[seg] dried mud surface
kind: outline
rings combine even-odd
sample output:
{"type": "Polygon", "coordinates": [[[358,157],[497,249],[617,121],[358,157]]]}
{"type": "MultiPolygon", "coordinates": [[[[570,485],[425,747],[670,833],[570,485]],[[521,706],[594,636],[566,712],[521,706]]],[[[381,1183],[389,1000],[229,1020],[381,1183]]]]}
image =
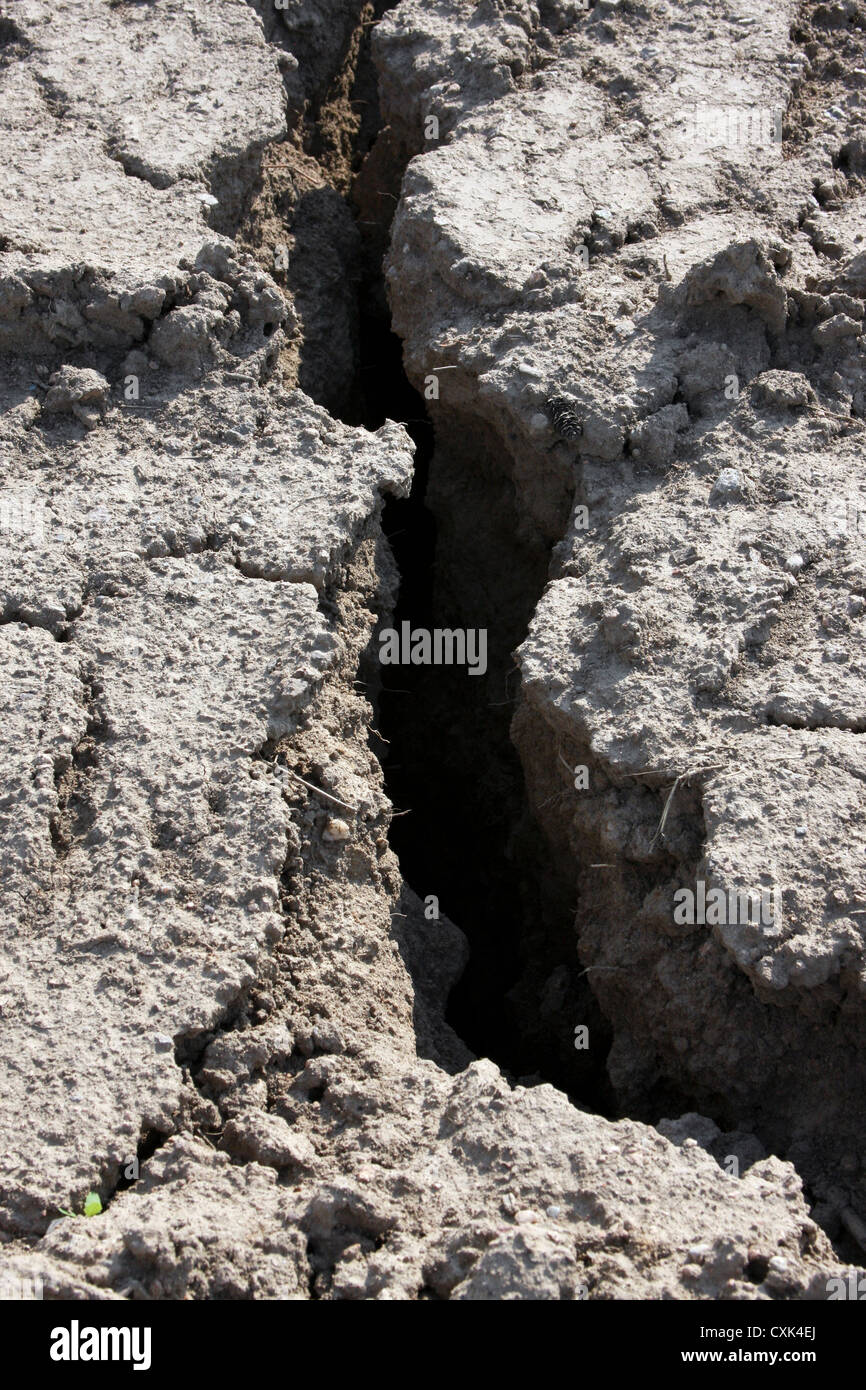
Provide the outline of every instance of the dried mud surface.
{"type": "Polygon", "coordinates": [[[0,847],[0,1092],[0,1280],[42,1280],[46,1299],[532,1300],[639,1299],[818,1300],[862,1261],[866,1233],[864,757],[866,318],[866,10],[858,3],[505,0],[292,0],[279,10],[263,0],[20,0],[0,6],[0,122],[5,152],[0,203],[0,847]],[[381,628],[422,611],[432,624],[488,630],[487,674],[408,672],[390,688],[376,657],[381,628]],[[773,921],[679,921],[675,895],[700,883],[725,894],[776,891],[773,921]],[[95,1191],[100,1214],[67,1217],[95,1191]]]}

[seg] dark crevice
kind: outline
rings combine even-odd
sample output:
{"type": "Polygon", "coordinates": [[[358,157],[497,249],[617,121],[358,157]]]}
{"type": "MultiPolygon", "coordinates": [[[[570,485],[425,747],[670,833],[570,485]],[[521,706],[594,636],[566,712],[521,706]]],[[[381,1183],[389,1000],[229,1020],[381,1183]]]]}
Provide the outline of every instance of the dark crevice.
{"type": "Polygon", "coordinates": [[[309,103],[293,140],[269,151],[262,194],[251,202],[238,238],[268,264],[279,241],[291,241],[292,251],[284,282],[294,295],[302,323],[298,378],[303,389],[342,421],[376,431],[388,418],[403,423],[416,445],[416,470],[409,498],[386,501],[382,522],[401,575],[395,625],[487,629],[489,647],[487,675],[472,679],[465,667],[379,667],[375,642],[360,673],[377,693],[376,727],[384,738],[374,743],[397,814],[389,835],[406,881],[422,899],[432,894],[470,941],[471,960],[451,999],[448,1021],[474,1053],[492,1057],[512,1078],[554,1082],[580,1102],[610,1112],[611,1102],[603,1070],[610,1036],[580,968],[574,935],[574,886],[552,861],[530,812],[520,763],[509,734],[519,683],[512,653],[522,640],[549,573],[550,542],[525,534],[514,484],[500,465],[509,448],[471,415],[461,419],[437,413],[438,439],[424,401],[404,374],[401,341],[392,333],[382,263],[406,163],[413,154],[385,127],[374,142],[373,116],[380,123],[367,26],[353,40],[339,74],[309,103]],[[343,268],[339,282],[319,293],[321,257],[335,250],[343,268]],[[593,1029],[592,1061],[574,1048],[573,1029],[584,1022],[593,1029]],[[327,110],[332,129],[312,135],[316,116],[327,110]],[[351,102],[363,103],[364,120],[352,123],[351,102]]]}
{"type": "MultiPolygon", "coordinates": [[[[512,1079],[554,1082],[579,1102],[609,1113],[612,1107],[604,1070],[610,1035],[582,972],[574,934],[574,877],[554,863],[530,812],[521,765],[509,733],[520,682],[512,654],[521,641],[548,577],[550,541],[526,533],[515,487],[501,463],[509,448],[471,413],[462,419],[438,409],[435,424],[403,369],[401,342],[392,333],[382,265],[405,166],[413,153],[382,126],[368,40],[372,24],[389,6],[365,7],[337,72],[310,97],[292,138],[266,155],[260,195],[251,202],[239,236],[270,267],[275,243],[291,242],[291,257],[283,282],[293,293],[302,323],[298,380],[305,391],[345,422],[376,430],[388,419],[404,423],[416,446],[416,470],[409,498],[386,501],[382,522],[401,576],[395,626],[487,629],[488,673],[472,678],[465,667],[379,666],[375,641],[360,672],[376,693],[376,749],[396,811],[389,836],[405,880],[423,900],[430,894],[469,939],[471,960],[451,999],[447,1020],[474,1053],[494,1059],[512,1079]],[[589,1024],[594,1038],[591,1055],[574,1048],[576,1025],[589,1024]],[[342,262],[339,283],[321,277],[324,252],[342,262]]],[[[265,15],[271,41],[292,46],[265,15]]]]}
{"type": "Polygon", "coordinates": [[[388,419],[404,423],[416,446],[416,470],[409,498],[386,501],[382,522],[401,576],[395,626],[486,629],[488,644],[487,674],[472,678],[465,666],[379,666],[375,641],[360,672],[376,693],[375,743],[396,814],[389,835],[406,882],[423,900],[431,894],[470,941],[470,962],[452,994],[447,1020],[473,1053],[493,1058],[512,1079],[553,1082],[582,1104],[609,1114],[614,1110],[604,1067],[611,1037],[578,959],[574,927],[576,896],[571,861],[556,861],[531,813],[522,768],[509,731],[520,685],[512,653],[521,642],[548,577],[551,542],[527,525],[508,466],[510,447],[470,409],[461,414],[437,404],[434,422],[403,369],[401,344],[391,331],[382,264],[405,165],[413,153],[382,128],[374,144],[373,118],[380,122],[367,27],[354,36],[337,73],[308,101],[293,140],[271,150],[262,195],[251,203],[239,238],[269,262],[276,242],[293,238],[285,285],[295,293],[303,326],[299,379],[304,390],[344,421],[376,430],[388,419]],[[329,255],[336,246],[343,274],[320,298],[303,286],[318,285],[324,233],[329,255]],[[575,1048],[574,1028],[588,1025],[594,1041],[590,1053],[575,1048]],[[351,102],[364,103],[364,121],[350,118],[351,102]],[[317,130],[325,112],[331,129],[317,130]]]}
{"type": "Polygon", "coordinates": [[[130,1155],[122,1160],[119,1171],[120,1175],[112,1191],[103,1201],[103,1207],[107,1208],[118,1194],[135,1186],[140,1176],[142,1167],[161,1148],[169,1141],[171,1133],[152,1128],[143,1134],[137,1146],[135,1156],[130,1155]]]}
{"type": "Polygon", "coordinates": [[[54,777],[58,807],[50,817],[49,826],[52,843],[58,859],[64,859],[75,843],[83,840],[96,822],[98,811],[91,793],[91,775],[99,760],[98,751],[107,736],[106,720],[100,704],[101,688],[93,675],[85,677],[85,697],[88,716],[85,733],[76,743],[70,754],[55,758],[54,777]]]}
{"type": "Polygon", "coordinates": [[[363,424],[373,431],[389,418],[404,423],[416,446],[416,472],[409,498],[387,501],[382,521],[402,580],[393,625],[417,628],[486,628],[488,644],[488,673],[473,678],[465,667],[399,665],[378,667],[377,727],[387,742],[377,746],[388,793],[398,812],[389,834],[406,882],[422,899],[435,894],[442,912],[460,927],[470,942],[469,964],[451,996],[446,1020],[474,1054],[493,1058],[513,1080],[553,1082],[579,1102],[609,1114],[613,1106],[604,1070],[610,1035],[580,969],[574,937],[574,885],[552,861],[529,809],[521,764],[509,733],[520,682],[512,653],[521,642],[548,576],[549,546],[523,533],[515,486],[501,469],[502,444],[473,418],[437,416],[438,437],[421,396],[404,375],[401,345],[378,307],[384,297],[368,279],[360,319],[360,390],[363,424]],[[577,1024],[589,1024],[594,1036],[591,1059],[575,1050],[573,1032],[577,1024]]]}

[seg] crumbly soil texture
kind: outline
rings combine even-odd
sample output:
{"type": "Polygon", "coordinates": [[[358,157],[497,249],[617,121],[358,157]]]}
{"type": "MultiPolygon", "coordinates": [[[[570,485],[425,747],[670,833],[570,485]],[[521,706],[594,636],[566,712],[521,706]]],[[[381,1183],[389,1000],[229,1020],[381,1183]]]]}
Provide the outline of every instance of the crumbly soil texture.
{"type": "Polygon", "coordinates": [[[0,795],[0,1286],[50,1300],[823,1300],[862,1277],[866,1250],[866,482],[866,6],[847,0],[284,0],[0,0],[0,692],[3,777],[0,795]]]}

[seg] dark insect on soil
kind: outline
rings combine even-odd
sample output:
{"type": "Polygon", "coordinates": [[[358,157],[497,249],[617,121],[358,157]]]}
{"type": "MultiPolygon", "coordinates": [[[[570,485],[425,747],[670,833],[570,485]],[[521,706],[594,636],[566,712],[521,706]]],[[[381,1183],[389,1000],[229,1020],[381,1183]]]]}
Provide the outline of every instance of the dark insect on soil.
{"type": "Polygon", "coordinates": [[[582,432],[579,419],[570,403],[561,397],[549,397],[546,402],[546,407],[553,426],[556,431],[563,439],[570,440],[580,438],[582,432]]]}

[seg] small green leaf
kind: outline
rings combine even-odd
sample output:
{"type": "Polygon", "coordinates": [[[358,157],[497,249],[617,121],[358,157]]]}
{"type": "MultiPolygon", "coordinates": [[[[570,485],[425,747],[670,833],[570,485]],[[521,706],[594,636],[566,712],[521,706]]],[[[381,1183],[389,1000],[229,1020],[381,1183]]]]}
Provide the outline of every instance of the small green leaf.
{"type": "Polygon", "coordinates": [[[101,1213],[103,1209],[100,1197],[96,1192],[91,1191],[87,1195],[84,1205],[83,1212],[84,1216],[89,1217],[94,1216],[101,1213]]]}

